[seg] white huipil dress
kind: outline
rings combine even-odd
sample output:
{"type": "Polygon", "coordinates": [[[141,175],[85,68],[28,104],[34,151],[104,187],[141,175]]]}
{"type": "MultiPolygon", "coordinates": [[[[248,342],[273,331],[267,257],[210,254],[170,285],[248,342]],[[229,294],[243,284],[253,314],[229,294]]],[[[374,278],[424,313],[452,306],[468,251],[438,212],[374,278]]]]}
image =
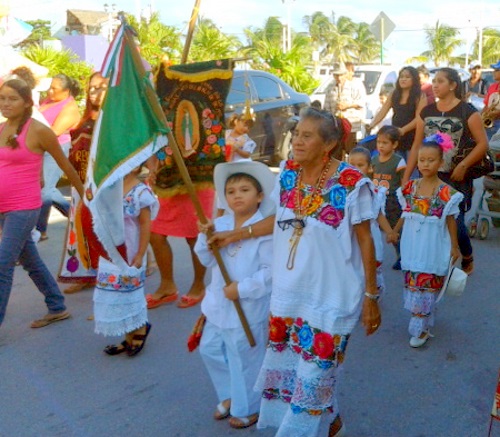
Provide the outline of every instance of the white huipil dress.
{"type": "MultiPolygon", "coordinates": [[[[120,336],[139,328],[147,322],[147,306],[144,293],[144,288],[146,265],[145,258],[141,268],[129,267],[124,271],[111,262],[101,257],[99,263],[97,282],[94,292],[94,306],[95,332],[107,336],[120,336]]],[[[149,187],[145,183],[140,183],[135,186],[124,196],[123,203],[125,230],[125,240],[128,262],[132,260],[138,251],[140,226],[138,218],[142,208],[151,208],[151,219],[155,218],[159,208],[157,199],[149,187]]]]}
{"type": "Polygon", "coordinates": [[[404,293],[404,308],[412,313],[408,330],[411,336],[417,337],[434,325],[435,301],[443,285],[444,279],[448,271],[451,251],[451,241],[446,221],[449,215],[457,217],[459,213],[459,205],[464,195],[443,182],[430,198],[417,195],[419,180],[411,180],[404,187],[397,189],[397,195],[403,210],[402,215],[404,222],[401,238],[401,266],[405,276],[404,293]]]}
{"type": "MultiPolygon", "coordinates": [[[[323,189],[308,201],[315,188],[306,185],[300,192],[307,210],[303,234],[298,244],[293,269],[288,263],[293,227],[283,230],[276,224],[274,230],[273,278],[271,300],[270,337],[265,359],[255,388],[263,393],[258,428],[279,427],[276,436],[289,437],[327,435],[329,425],[338,413],[336,386],[348,339],[360,316],[364,291],[364,274],[360,249],[353,229],[354,225],[373,218],[371,182],[356,169],[345,163],[340,163],[338,170],[324,185],[323,189]]],[[[295,217],[293,210],[296,197],[298,168],[291,160],[283,165],[273,194],[277,207],[276,219],[278,223],[295,217]]]]}

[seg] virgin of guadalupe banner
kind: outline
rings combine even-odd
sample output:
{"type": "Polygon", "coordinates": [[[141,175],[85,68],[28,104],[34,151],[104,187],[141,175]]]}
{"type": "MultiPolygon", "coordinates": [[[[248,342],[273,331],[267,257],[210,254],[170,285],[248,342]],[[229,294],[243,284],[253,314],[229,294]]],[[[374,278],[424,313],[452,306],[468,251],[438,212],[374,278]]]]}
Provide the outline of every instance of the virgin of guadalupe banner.
{"type": "MultiPolygon", "coordinates": [[[[233,66],[230,59],[170,66],[165,63],[161,65],[156,77],[156,90],[174,136],[185,161],[190,176],[196,188],[200,189],[212,185],[213,169],[216,164],[225,161],[225,103],[233,75],[233,66]]],[[[160,197],[167,197],[187,192],[182,178],[173,158],[171,149],[168,145],[156,154],[160,162],[156,178],[155,192],[160,197]]]]}

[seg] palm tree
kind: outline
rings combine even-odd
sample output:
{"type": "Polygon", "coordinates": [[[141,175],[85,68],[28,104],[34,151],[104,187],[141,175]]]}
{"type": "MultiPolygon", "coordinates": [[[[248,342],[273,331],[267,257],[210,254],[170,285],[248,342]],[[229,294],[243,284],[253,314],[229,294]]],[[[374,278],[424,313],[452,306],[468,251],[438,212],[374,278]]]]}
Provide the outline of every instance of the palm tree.
{"type": "Polygon", "coordinates": [[[189,58],[196,61],[204,61],[237,57],[242,46],[242,44],[238,37],[225,35],[215,24],[212,20],[200,18],[196,27],[190,52],[189,58]]]}
{"type": "Polygon", "coordinates": [[[313,79],[308,70],[312,63],[312,54],[313,46],[309,35],[292,33],[292,40],[291,49],[285,53],[282,48],[283,45],[282,26],[281,22],[275,17],[270,17],[265,23],[264,28],[255,28],[249,27],[244,29],[244,31],[249,45],[245,48],[247,54],[252,58],[252,64],[253,68],[269,71],[282,79],[293,87],[297,91],[309,93],[313,91],[318,85],[317,81],[313,79]]]}
{"type": "Polygon", "coordinates": [[[375,60],[380,53],[380,42],[375,37],[371,31],[368,24],[363,22],[356,24],[355,35],[352,42],[352,49],[353,61],[358,64],[369,63],[375,60]]]}
{"type": "Polygon", "coordinates": [[[428,26],[425,30],[427,42],[430,48],[430,50],[424,52],[420,55],[433,61],[436,67],[443,62],[449,65],[454,59],[452,56],[453,51],[464,43],[462,40],[458,38],[459,30],[453,27],[442,24],[440,24],[438,19],[434,28],[428,26]]]}
{"type": "Polygon", "coordinates": [[[182,50],[181,37],[180,30],[172,26],[167,26],[161,22],[159,13],[153,13],[149,20],[143,17],[138,23],[133,15],[127,15],[127,20],[136,31],[138,35],[139,44],[142,57],[148,61],[153,67],[157,66],[166,57],[171,60],[179,62],[182,50]]]}
{"type": "MultiPolygon", "coordinates": [[[[482,58],[481,62],[485,65],[496,63],[500,58],[500,31],[490,28],[484,28],[483,31],[483,37],[482,58]]],[[[478,48],[479,42],[479,36],[475,41],[473,47],[473,51],[472,58],[476,60],[479,56],[479,52],[478,48]]]]}
{"type": "Polygon", "coordinates": [[[303,16],[303,22],[307,27],[309,35],[314,45],[315,49],[322,50],[327,46],[329,40],[331,35],[333,34],[335,25],[323,12],[318,11],[309,16],[303,16]]]}

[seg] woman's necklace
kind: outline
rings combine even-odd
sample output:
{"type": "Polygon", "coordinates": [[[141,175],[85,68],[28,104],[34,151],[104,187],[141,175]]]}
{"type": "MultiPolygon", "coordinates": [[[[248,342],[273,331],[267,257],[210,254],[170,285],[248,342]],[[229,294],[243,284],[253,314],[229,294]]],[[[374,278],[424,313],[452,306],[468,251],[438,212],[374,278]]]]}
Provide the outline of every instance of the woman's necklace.
{"type": "MultiPolygon", "coordinates": [[[[330,158],[323,168],[321,173],[317,180],[309,197],[307,204],[303,206],[303,201],[301,198],[301,191],[303,187],[302,176],[302,168],[299,168],[296,186],[296,191],[294,201],[294,211],[297,222],[305,223],[304,218],[307,214],[313,200],[316,195],[323,187],[326,181],[326,177],[329,171],[332,161],[330,158]]],[[[303,233],[303,226],[295,227],[292,235],[289,241],[290,245],[290,249],[287,264],[287,269],[291,271],[294,267],[294,263],[297,250],[300,239],[303,233]]]]}

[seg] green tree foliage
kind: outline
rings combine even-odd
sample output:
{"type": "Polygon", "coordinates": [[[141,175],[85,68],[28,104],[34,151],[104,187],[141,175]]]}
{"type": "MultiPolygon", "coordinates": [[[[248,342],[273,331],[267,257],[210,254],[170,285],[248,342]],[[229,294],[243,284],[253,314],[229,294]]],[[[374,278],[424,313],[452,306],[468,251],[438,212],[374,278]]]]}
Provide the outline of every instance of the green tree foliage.
{"type": "Polygon", "coordinates": [[[367,23],[356,23],[348,17],[342,16],[335,20],[335,14],[330,18],[321,12],[316,12],[309,16],[305,16],[303,21],[307,28],[316,49],[318,49],[323,62],[343,62],[352,61],[359,64],[372,62],[377,58],[380,51],[380,44],[371,32],[367,23]]]}
{"type": "Polygon", "coordinates": [[[70,50],[64,50],[60,51],[49,47],[45,48],[39,45],[31,45],[21,53],[30,60],[49,69],[48,76],[50,77],[61,73],[78,80],[83,91],[86,88],[89,77],[94,69],[90,64],[80,60],[80,58],[70,50]]]}
{"type": "Polygon", "coordinates": [[[41,20],[37,20],[27,21],[25,22],[34,27],[31,33],[27,38],[16,46],[22,49],[25,49],[33,45],[42,45],[44,40],[49,40],[54,39],[51,35],[51,22],[47,20],[41,20]]]}
{"type": "MultiPolygon", "coordinates": [[[[496,63],[500,58],[500,31],[495,29],[489,28],[485,28],[483,31],[483,43],[482,58],[482,62],[485,66],[496,63]]],[[[479,56],[479,52],[478,48],[479,44],[479,37],[475,40],[474,46],[473,59],[477,59],[479,56]]]]}
{"type": "Polygon", "coordinates": [[[160,20],[160,15],[157,13],[153,13],[149,21],[143,17],[138,23],[133,15],[127,15],[128,23],[136,30],[142,57],[148,61],[153,68],[159,65],[163,59],[169,59],[175,63],[179,63],[182,52],[181,34],[180,30],[174,27],[163,24],[160,20]]]}
{"type": "Polygon", "coordinates": [[[371,31],[368,24],[363,22],[359,23],[356,23],[352,43],[352,50],[353,62],[360,64],[373,62],[380,54],[380,42],[375,37],[371,31]]]}
{"type": "MultiPolygon", "coordinates": [[[[324,50],[328,44],[330,38],[333,34],[335,25],[323,12],[318,11],[311,14],[313,15],[303,17],[303,24],[308,28],[309,34],[314,45],[315,49],[324,50]]],[[[326,53],[321,53],[324,55],[326,53]]]]}
{"type": "Polygon", "coordinates": [[[194,34],[188,57],[189,60],[198,61],[205,61],[217,59],[235,58],[239,56],[243,43],[235,36],[230,36],[226,35],[210,20],[199,18],[194,34]]]}
{"type": "Polygon", "coordinates": [[[278,31],[277,33],[276,18],[272,17],[266,21],[264,28],[260,29],[248,28],[244,30],[249,44],[247,48],[247,52],[252,59],[252,66],[257,69],[265,70],[281,78],[299,92],[310,93],[318,86],[318,81],[313,78],[308,71],[311,62],[313,46],[311,43],[311,39],[308,35],[300,34],[293,34],[292,39],[291,50],[285,53],[283,50],[282,29],[279,34],[281,38],[277,39],[278,31]]]}
{"type": "Polygon", "coordinates": [[[425,31],[426,35],[426,39],[429,46],[429,50],[421,53],[421,56],[433,61],[435,66],[445,63],[448,65],[456,60],[453,56],[454,51],[464,43],[459,37],[459,30],[453,27],[444,24],[440,24],[438,19],[434,27],[426,27],[425,31]]]}

